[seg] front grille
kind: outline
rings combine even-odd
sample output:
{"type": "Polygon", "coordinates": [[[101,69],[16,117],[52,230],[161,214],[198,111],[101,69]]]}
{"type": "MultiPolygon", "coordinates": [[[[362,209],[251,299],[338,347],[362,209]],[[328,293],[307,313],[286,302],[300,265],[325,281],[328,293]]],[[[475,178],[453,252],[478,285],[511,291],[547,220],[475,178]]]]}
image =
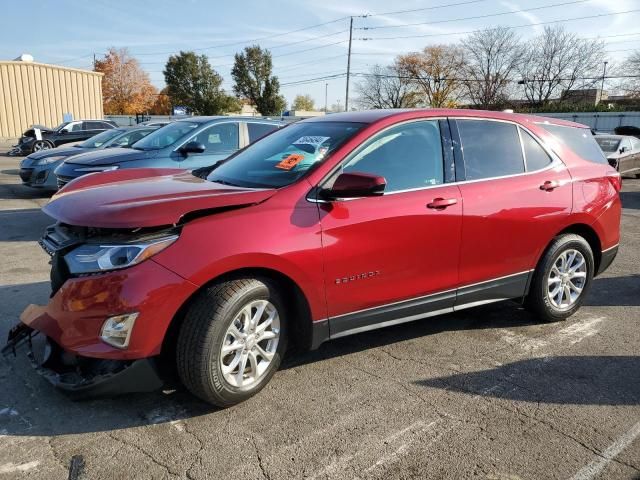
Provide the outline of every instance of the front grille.
{"type": "Polygon", "coordinates": [[[57,175],[57,185],[59,189],[66,185],[68,183],[74,179],[71,177],[57,175]]]}
{"type": "Polygon", "coordinates": [[[51,296],[54,295],[71,275],[63,257],[71,248],[83,242],[83,235],[71,230],[71,228],[60,224],[55,224],[46,228],[43,236],[39,242],[40,246],[52,257],[50,278],[52,291],[51,296]]]}

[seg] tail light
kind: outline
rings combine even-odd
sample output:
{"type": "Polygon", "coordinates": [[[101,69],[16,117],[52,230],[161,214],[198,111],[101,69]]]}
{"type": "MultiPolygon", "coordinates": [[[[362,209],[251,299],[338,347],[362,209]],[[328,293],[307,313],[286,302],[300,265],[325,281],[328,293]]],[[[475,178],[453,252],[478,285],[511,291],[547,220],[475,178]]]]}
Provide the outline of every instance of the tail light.
{"type": "Polygon", "coordinates": [[[616,192],[620,192],[622,185],[622,179],[620,173],[616,172],[608,172],[607,174],[607,178],[613,187],[616,191],[616,192]]]}

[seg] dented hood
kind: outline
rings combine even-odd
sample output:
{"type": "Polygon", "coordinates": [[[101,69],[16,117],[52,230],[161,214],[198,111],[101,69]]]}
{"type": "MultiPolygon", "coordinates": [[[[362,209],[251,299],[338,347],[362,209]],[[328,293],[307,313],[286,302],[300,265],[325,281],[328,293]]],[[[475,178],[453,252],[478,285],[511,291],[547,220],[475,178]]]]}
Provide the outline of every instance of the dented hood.
{"type": "Polygon", "coordinates": [[[46,214],[63,223],[79,226],[106,228],[125,228],[150,227],[176,224],[188,213],[253,205],[268,199],[275,193],[276,189],[252,189],[228,186],[203,180],[184,170],[172,169],[126,169],[83,176],[71,182],[56,194],[43,210],[46,214]]]}

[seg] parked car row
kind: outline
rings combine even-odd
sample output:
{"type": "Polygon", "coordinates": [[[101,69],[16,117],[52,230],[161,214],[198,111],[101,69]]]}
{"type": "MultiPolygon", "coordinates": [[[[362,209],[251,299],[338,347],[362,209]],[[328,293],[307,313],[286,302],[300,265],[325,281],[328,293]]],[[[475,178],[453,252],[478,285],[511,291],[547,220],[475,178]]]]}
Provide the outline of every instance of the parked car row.
{"type": "Polygon", "coordinates": [[[597,134],[594,138],[605,154],[610,165],[624,176],[634,176],[640,179],[640,139],[634,136],[614,135],[597,134]]]}
{"type": "Polygon", "coordinates": [[[609,164],[588,128],[571,122],[525,115],[467,110],[414,109],[342,113],[309,119],[281,128],[278,122],[240,118],[191,118],[172,123],[148,134],[128,149],[102,149],[70,157],[57,169],[64,186],[42,210],[57,222],[46,230],[40,244],[51,256],[51,298],[46,306],[29,306],[10,333],[5,353],[23,345],[45,352],[38,370],[58,387],[81,397],[159,389],[166,373],[160,365],[174,365],[185,387],[212,405],[229,406],[260,392],[277,370],[288,345],[309,349],[335,338],[507,299],[523,303],[539,321],[560,321],[575,313],[586,298],[594,277],[606,270],[616,257],[620,235],[620,174],[609,164]],[[42,345],[31,338],[41,332],[42,345]]]}
{"type": "Polygon", "coordinates": [[[126,168],[172,168],[195,169],[212,165],[274,130],[283,126],[282,122],[264,119],[248,119],[244,117],[193,117],[156,126],[158,122],[149,122],[144,126],[111,128],[81,143],[50,149],[43,149],[27,156],[20,164],[20,176],[25,186],[52,190],[56,190],[75,178],[86,174],[126,168]]]}

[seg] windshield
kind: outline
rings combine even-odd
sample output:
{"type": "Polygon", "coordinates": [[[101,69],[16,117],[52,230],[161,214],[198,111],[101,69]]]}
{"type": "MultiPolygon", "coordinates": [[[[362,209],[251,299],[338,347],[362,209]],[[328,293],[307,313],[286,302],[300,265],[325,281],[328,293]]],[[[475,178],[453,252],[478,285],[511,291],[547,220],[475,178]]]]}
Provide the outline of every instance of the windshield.
{"type": "Polygon", "coordinates": [[[133,144],[132,148],[140,150],[157,150],[174,144],[183,137],[187,135],[200,126],[199,123],[183,121],[173,123],[169,124],[153,132],[134,144],[133,144]]]}
{"type": "Polygon", "coordinates": [[[221,164],[207,177],[209,181],[250,188],[277,188],[293,183],[323,161],[336,149],[361,129],[366,124],[346,122],[311,122],[294,124],[276,132],[251,145],[227,161],[221,164]]]}
{"type": "Polygon", "coordinates": [[[603,151],[609,153],[618,151],[618,147],[620,144],[620,139],[608,137],[600,137],[596,136],[595,139],[598,144],[603,151]]]}
{"type": "Polygon", "coordinates": [[[54,128],[54,131],[58,132],[64,128],[67,125],[72,122],[64,122],[58,125],[58,126],[54,128]]]}
{"type": "Polygon", "coordinates": [[[108,141],[124,133],[122,130],[116,129],[111,129],[105,131],[90,138],[79,144],[75,145],[75,147],[92,149],[93,148],[98,148],[105,145],[108,141]]]}

